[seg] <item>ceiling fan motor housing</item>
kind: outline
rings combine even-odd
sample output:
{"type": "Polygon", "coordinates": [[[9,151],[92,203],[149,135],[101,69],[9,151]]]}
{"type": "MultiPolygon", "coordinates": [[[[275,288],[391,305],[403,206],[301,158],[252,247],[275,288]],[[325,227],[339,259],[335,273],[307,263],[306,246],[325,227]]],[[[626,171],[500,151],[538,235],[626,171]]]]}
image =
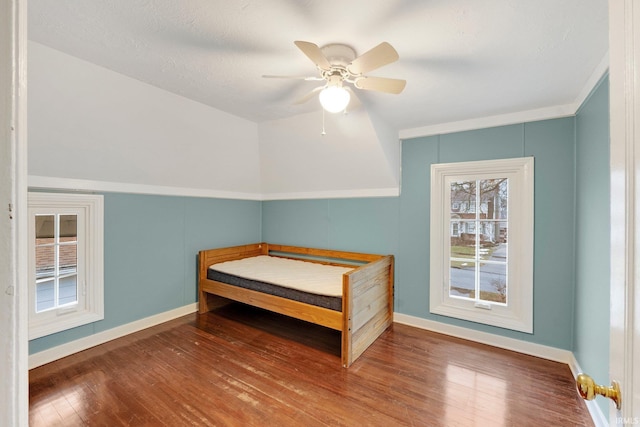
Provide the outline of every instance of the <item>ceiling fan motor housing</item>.
{"type": "Polygon", "coordinates": [[[346,69],[347,65],[348,65],[357,57],[356,53],[354,49],[347,45],[341,44],[329,44],[320,48],[324,56],[325,56],[332,66],[338,66],[346,69]]]}

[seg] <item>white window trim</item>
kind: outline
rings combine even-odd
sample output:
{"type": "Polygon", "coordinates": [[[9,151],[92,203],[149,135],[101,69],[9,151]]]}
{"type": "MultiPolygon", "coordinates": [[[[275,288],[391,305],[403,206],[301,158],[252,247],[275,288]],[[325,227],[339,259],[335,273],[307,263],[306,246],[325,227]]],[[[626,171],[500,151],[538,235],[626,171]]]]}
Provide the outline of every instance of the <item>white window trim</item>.
{"type": "Polygon", "coordinates": [[[533,262],[534,162],[533,157],[441,164],[431,165],[430,267],[430,313],[457,318],[533,334],[533,262]],[[509,191],[508,284],[508,305],[492,304],[477,306],[471,301],[449,296],[450,212],[450,189],[446,188],[446,183],[455,180],[475,179],[479,175],[489,178],[509,177],[509,191]]]}
{"type": "Polygon", "coordinates": [[[28,192],[29,223],[29,340],[41,337],[104,319],[104,290],[103,243],[104,239],[103,200],[103,195],[51,193],[28,192]],[[78,299],[81,300],[77,310],[70,310],[63,308],[36,313],[35,306],[35,231],[34,221],[35,213],[50,209],[58,212],[67,209],[83,210],[85,214],[84,233],[86,240],[84,247],[85,271],[84,283],[78,285],[78,299]]]}

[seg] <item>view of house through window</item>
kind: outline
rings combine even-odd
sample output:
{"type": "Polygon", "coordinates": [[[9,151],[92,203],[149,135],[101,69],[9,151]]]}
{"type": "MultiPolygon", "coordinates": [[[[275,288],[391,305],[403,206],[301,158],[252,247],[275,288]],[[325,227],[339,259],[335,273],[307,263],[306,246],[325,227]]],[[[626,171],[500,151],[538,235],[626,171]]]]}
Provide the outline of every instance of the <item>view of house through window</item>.
{"type": "Polygon", "coordinates": [[[50,215],[35,215],[35,240],[36,295],[36,313],[68,305],[77,304],[78,300],[78,246],[77,215],[73,214],[61,215],[54,214],[50,215]]]}
{"type": "Polygon", "coordinates": [[[506,304],[508,295],[507,256],[508,206],[508,178],[456,181],[450,184],[450,244],[449,265],[450,271],[449,296],[506,304]]]}
{"type": "Polygon", "coordinates": [[[530,157],[436,164],[431,164],[430,254],[429,305],[431,313],[531,333],[533,329],[533,271],[534,159],[530,157]]]}

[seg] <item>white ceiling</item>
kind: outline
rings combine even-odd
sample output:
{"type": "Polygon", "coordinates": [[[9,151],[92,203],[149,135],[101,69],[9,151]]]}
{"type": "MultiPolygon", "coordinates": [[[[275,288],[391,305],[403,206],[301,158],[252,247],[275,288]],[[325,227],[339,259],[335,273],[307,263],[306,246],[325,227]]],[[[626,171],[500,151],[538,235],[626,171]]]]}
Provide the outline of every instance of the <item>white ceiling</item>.
{"type": "Polygon", "coordinates": [[[349,43],[359,55],[383,41],[389,42],[399,53],[401,60],[369,73],[376,76],[407,79],[406,89],[399,95],[357,91],[364,107],[396,130],[409,129],[483,117],[573,104],[606,58],[608,41],[607,0],[353,0],[349,1],[319,0],[29,0],[29,38],[39,43],[257,123],[290,117],[321,109],[315,98],[304,105],[292,105],[295,100],[321,83],[261,78],[263,74],[316,75],[315,67],[292,42],[296,40],[310,41],[320,46],[331,43],[349,43]]]}

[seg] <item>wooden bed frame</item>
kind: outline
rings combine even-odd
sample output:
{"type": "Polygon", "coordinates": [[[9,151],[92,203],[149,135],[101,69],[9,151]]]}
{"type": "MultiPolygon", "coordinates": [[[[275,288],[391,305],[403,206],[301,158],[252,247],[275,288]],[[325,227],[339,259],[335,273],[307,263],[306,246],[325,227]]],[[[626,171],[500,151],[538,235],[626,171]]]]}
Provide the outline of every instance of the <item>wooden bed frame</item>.
{"type": "Polygon", "coordinates": [[[378,255],[262,243],[223,248],[199,251],[199,313],[204,313],[234,300],[340,331],[342,334],[341,355],[343,367],[348,367],[392,324],[393,314],[394,259],[392,255],[378,255]],[[341,312],[215,281],[207,278],[207,271],[211,264],[250,257],[259,255],[273,255],[326,264],[352,267],[355,268],[343,275],[342,311],[341,312]],[[365,263],[359,266],[352,262],[365,263]]]}

